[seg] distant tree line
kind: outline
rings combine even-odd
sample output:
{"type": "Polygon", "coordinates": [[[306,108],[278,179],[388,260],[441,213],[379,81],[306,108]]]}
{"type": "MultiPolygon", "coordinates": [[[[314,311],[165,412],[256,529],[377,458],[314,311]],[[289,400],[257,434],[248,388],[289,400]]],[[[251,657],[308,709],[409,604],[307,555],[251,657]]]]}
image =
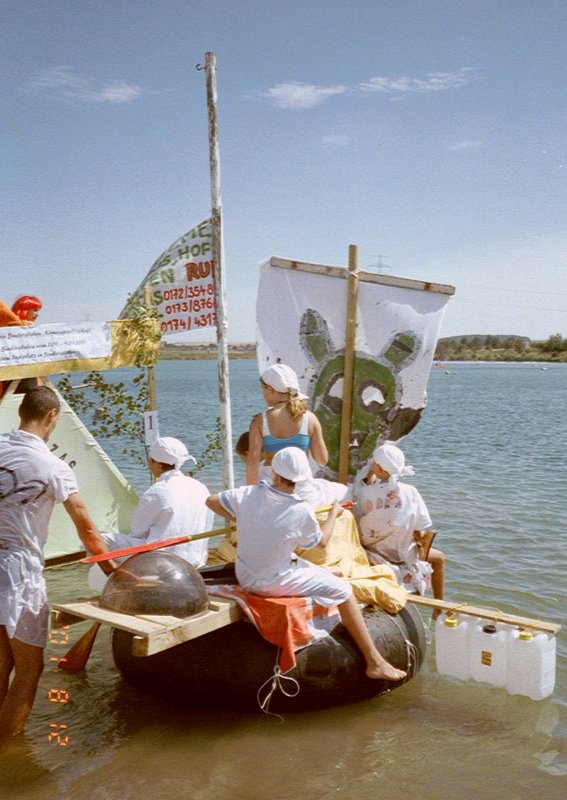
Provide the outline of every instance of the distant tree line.
{"type": "Polygon", "coordinates": [[[567,339],[559,333],[551,335],[546,341],[533,341],[524,336],[474,335],[465,335],[439,339],[435,354],[435,360],[470,360],[535,361],[540,360],[567,361],[567,339]]]}

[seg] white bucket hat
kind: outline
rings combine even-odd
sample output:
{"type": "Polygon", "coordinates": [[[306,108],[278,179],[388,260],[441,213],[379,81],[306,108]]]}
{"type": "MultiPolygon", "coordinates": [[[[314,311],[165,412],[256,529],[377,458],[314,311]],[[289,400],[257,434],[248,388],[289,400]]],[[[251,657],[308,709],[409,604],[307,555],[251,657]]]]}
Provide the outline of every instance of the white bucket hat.
{"type": "Polygon", "coordinates": [[[271,464],[272,470],[282,477],[294,482],[306,480],[312,477],[312,474],[306,454],[300,449],[296,447],[287,447],[278,451],[274,456],[271,464]]]}
{"type": "Polygon", "coordinates": [[[306,395],[301,393],[299,387],[299,381],[297,375],[293,369],[285,364],[275,364],[270,367],[261,374],[260,378],[263,383],[269,386],[276,391],[282,393],[289,393],[293,396],[303,399],[307,399],[306,395]]]}
{"type": "Polygon", "coordinates": [[[413,467],[405,464],[405,457],[403,451],[395,445],[386,443],[377,447],[374,451],[373,456],[373,461],[390,475],[389,483],[391,486],[395,485],[400,477],[415,475],[413,467]]]}
{"type": "Polygon", "coordinates": [[[178,470],[186,460],[191,460],[196,464],[196,459],[188,453],[186,446],[178,439],[171,437],[161,437],[154,441],[149,450],[149,454],[152,459],[157,462],[172,465],[178,470]]]}

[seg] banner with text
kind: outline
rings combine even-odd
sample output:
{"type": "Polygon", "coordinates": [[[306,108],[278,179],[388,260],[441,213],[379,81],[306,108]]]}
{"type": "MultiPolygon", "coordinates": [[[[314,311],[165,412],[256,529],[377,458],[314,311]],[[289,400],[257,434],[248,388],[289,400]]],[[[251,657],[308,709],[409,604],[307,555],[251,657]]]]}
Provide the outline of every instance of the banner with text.
{"type": "Polygon", "coordinates": [[[34,364],[81,359],[105,358],[111,356],[111,331],[109,323],[83,323],[81,324],[52,324],[33,326],[0,328],[0,367],[8,367],[25,364],[34,364]]]}
{"type": "Polygon", "coordinates": [[[129,318],[133,305],[143,299],[145,286],[149,284],[153,304],[158,311],[162,334],[180,333],[215,326],[216,320],[214,278],[214,266],[212,255],[210,220],[205,220],[182,236],[160,255],[129,299],[119,316],[120,320],[129,318]]]}

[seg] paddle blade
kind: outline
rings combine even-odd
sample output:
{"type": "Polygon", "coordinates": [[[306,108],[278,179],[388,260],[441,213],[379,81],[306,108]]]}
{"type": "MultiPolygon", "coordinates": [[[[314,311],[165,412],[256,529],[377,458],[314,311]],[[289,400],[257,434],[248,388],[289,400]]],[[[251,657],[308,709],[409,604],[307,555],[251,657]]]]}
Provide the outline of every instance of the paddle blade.
{"type": "Polygon", "coordinates": [[[85,667],[93,647],[96,636],[101,625],[101,622],[95,622],[89,629],[70,649],[64,657],[60,661],[58,665],[59,669],[69,673],[81,672],[85,667]]]}

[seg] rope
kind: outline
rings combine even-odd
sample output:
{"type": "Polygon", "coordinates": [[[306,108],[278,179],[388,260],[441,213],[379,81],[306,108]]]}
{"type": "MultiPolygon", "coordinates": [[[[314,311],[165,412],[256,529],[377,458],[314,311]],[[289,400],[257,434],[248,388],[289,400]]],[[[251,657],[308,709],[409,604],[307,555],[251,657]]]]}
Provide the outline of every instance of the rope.
{"type": "Polygon", "coordinates": [[[282,715],[270,711],[268,707],[274,694],[278,689],[286,697],[294,697],[298,695],[300,691],[300,687],[299,683],[296,679],[281,672],[278,662],[280,653],[278,649],[277,659],[272,676],[265,681],[259,688],[257,692],[257,700],[260,710],[267,715],[277,717],[283,724],[284,720],[282,715]],[[290,681],[294,690],[286,690],[284,681],[290,681]],[[268,687],[266,697],[262,701],[261,694],[265,687],[268,687]]]}
{"type": "Polygon", "coordinates": [[[402,635],[404,641],[406,653],[406,677],[403,682],[405,682],[413,678],[417,673],[418,658],[419,654],[416,646],[408,640],[406,634],[395,617],[390,617],[391,621],[395,624],[402,635]]]}

